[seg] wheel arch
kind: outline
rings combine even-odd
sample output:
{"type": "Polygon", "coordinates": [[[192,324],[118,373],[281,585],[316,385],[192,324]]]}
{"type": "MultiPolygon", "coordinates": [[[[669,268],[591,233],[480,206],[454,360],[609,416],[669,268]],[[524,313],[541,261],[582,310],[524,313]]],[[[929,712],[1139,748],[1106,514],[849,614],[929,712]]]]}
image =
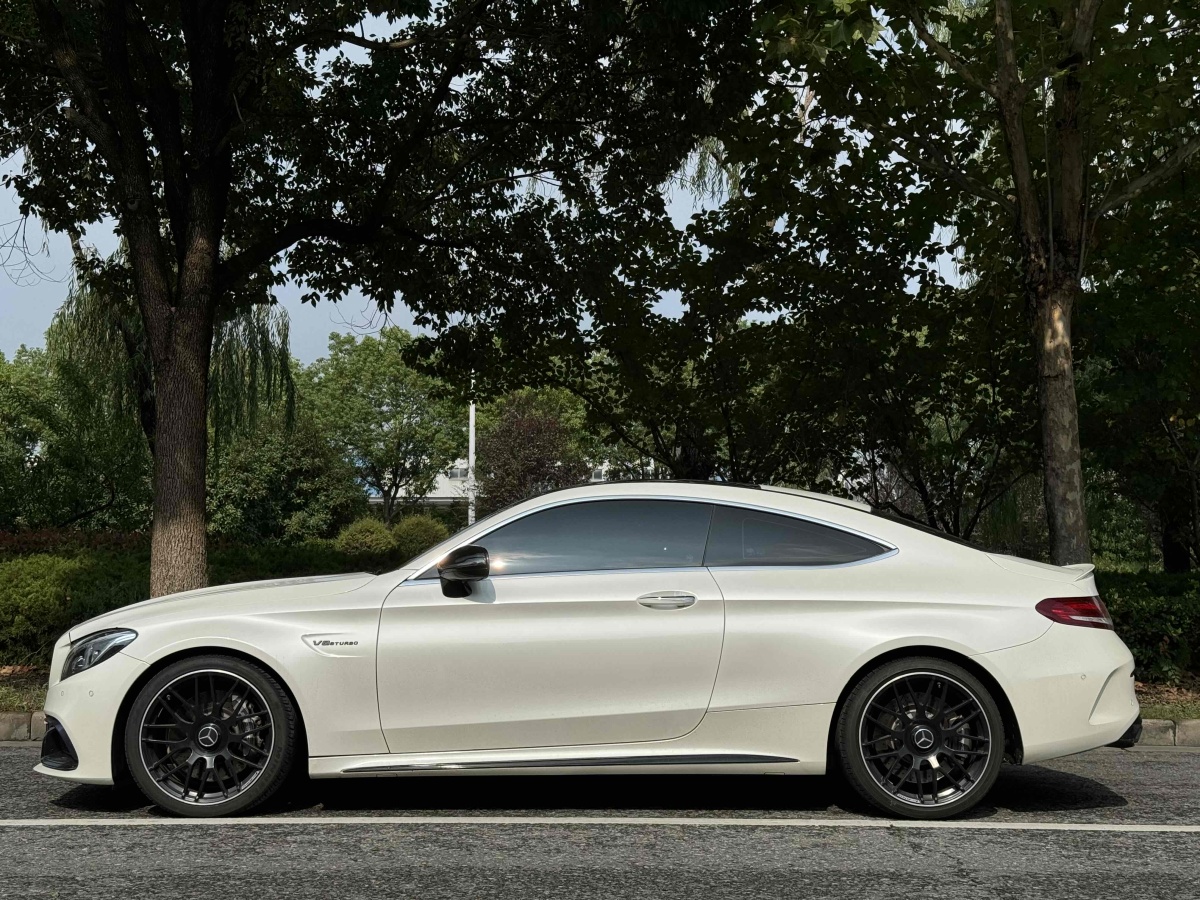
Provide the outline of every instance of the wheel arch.
{"type": "Polygon", "coordinates": [[[261,668],[273,677],[287,693],[296,713],[297,730],[296,739],[296,753],[301,760],[307,760],[307,733],[303,710],[295,691],[275,666],[249,652],[220,645],[189,647],[166,655],[150,664],[130,686],[120,704],[114,724],[111,751],[111,761],[114,783],[122,784],[131,782],[125,752],[125,730],[131,708],[142,688],[157,674],[167,667],[184,659],[201,656],[220,655],[237,658],[261,668]]]}
{"type": "Polygon", "coordinates": [[[1005,758],[1019,765],[1023,757],[1023,743],[1015,711],[1004,689],[993,675],[986,668],[970,657],[947,648],[928,645],[911,645],[894,648],[879,654],[862,664],[847,681],[839,696],[830,722],[827,746],[827,759],[836,759],[836,732],[842,709],[853,689],[866,674],[878,667],[894,660],[919,656],[936,658],[959,665],[980,680],[993,696],[1000,710],[1005,732],[1005,758]]]}

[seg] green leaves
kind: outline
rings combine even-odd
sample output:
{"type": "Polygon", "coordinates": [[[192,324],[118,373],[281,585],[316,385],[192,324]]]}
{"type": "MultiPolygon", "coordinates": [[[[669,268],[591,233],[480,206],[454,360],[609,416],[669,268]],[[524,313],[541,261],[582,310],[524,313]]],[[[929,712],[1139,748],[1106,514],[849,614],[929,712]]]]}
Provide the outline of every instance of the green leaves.
{"type": "Polygon", "coordinates": [[[303,394],[320,429],[356,470],[360,481],[383,499],[384,521],[390,523],[400,502],[415,502],[431,491],[438,476],[466,451],[467,406],[446,399],[436,381],[406,365],[403,354],[413,339],[401,329],[385,326],[377,336],[330,335],[329,356],[317,361],[304,372],[303,394]]]}

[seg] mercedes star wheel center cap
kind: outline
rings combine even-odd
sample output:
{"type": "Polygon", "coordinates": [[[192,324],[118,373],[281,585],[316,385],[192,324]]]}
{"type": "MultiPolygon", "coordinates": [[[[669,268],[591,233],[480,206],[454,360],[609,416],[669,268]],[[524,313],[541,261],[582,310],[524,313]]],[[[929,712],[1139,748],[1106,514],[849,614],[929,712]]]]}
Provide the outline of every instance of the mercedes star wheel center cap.
{"type": "Polygon", "coordinates": [[[920,727],[914,731],[912,736],[913,742],[917,749],[922,750],[928,750],[935,744],[935,737],[932,731],[926,727],[920,727]]]}
{"type": "Polygon", "coordinates": [[[212,748],[218,743],[220,734],[218,728],[213,724],[210,723],[203,726],[198,733],[197,740],[201,747],[208,749],[212,748]]]}

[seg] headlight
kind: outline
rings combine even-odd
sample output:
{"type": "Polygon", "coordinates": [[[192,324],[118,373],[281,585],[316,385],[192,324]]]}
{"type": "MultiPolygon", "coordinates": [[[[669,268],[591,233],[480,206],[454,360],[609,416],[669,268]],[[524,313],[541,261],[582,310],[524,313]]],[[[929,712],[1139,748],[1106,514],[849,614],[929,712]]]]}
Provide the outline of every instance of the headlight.
{"type": "Polygon", "coordinates": [[[135,631],[124,629],[99,632],[78,640],[71,645],[64,663],[60,680],[88,669],[107,659],[132,642],[138,636],[135,631]]]}

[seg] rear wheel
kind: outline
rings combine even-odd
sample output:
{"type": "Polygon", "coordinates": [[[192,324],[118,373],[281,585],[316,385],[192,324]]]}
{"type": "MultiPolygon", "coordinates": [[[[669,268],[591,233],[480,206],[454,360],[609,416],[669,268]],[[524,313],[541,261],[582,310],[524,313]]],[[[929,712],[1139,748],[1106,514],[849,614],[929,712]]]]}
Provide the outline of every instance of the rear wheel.
{"type": "Polygon", "coordinates": [[[175,813],[196,817],[224,816],[247,811],[270,797],[286,781],[294,759],[296,715],[289,697],[274,677],[259,667],[238,658],[215,655],[189,658],[171,665],[153,677],[138,694],[126,723],[125,744],[128,767],[137,785],[151,801],[175,813]]]}
{"type": "Polygon", "coordinates": [[[837,741],[843,771],[858,793],[875,806],[895,815],[923,819],[945,818],[965,812],[977,804],[993,786],[1003,760],[1004,727],[1000,711],[990,692],[974,675],[958,665],[935,658],[907,658],[886,663],[863,677],[849,695],[838,720],[837,741]]]}

